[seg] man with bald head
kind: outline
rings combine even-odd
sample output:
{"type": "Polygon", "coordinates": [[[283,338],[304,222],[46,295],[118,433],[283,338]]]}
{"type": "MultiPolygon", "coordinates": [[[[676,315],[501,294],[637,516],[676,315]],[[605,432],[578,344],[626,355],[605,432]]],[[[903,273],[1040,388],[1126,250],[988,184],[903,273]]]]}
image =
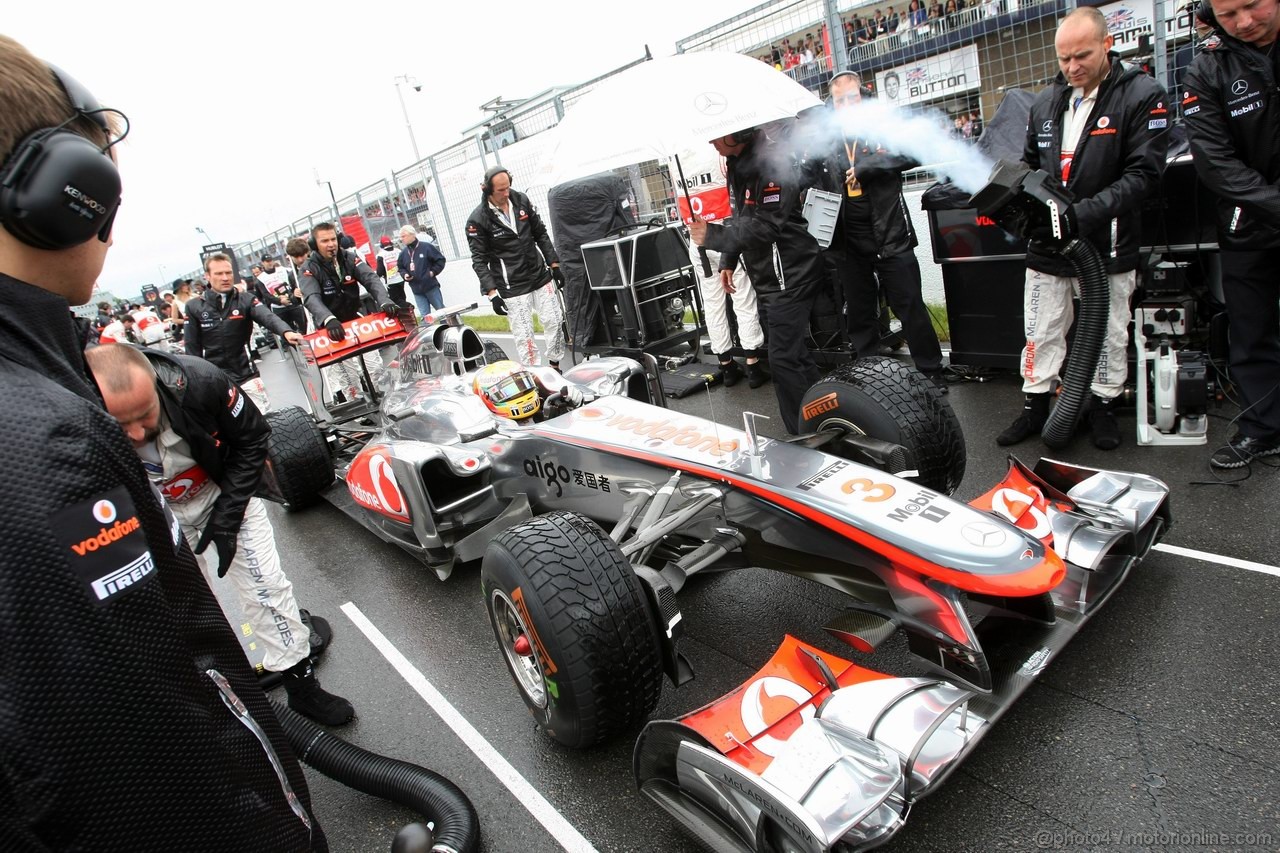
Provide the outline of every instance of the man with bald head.
{"type": "Polygon", "coordinates": [[[1277,278],[1280,256],[1280,102],[1276,91],[1280,75],[1280,9],[1276,0],[1211,0],[1218,30],[1206,42],[1185,76],[1182,103],[1196,169],[1203,184],[1218,196],[1217,219],[1224,296],[1228,315],[1230,375],[1240,394],[1243,409],[1237,421],[1237,435],[1212,455],[1211,464],[1218,468],[1240,468],[1257,458],[1280,454],[1280,284],[1277,278]]]}
{"type": "Polygon", "coordinates": [[[1059,240],[1046,230],[1033,234],[1028,247],[1024,300],[1025,345],[1020,364],[1026,398],[1022,412],[997,439],[999,445],[1013,445],[1041,431],[1048,417],[1052,394],[1066,355],[1066,333],[1073,319],[1072,296],[1080,288],[1072,265],[1057,251],[1074,236],[1091,243],[1102,259],[1109,279],[1109,313],[1103,346],[1094,377],[1087,419],[1095,447],[1111,451],[1122,441],[1113,410],[1126,381],[1129,305],[1138,269],[1142,201],[1158,189],[1168,144],[1169,110],[1165,90],[1139,68],[1121,63],[1102,14],[1095,7],[1080,7],[1068,14],[1059,25],[1054,44],[1061,72],[1050,86],[1038,93],[1030,111],[1023,162],[1058,179],[1073,199],[1064,216],[1065,232],[1059,240]]]}

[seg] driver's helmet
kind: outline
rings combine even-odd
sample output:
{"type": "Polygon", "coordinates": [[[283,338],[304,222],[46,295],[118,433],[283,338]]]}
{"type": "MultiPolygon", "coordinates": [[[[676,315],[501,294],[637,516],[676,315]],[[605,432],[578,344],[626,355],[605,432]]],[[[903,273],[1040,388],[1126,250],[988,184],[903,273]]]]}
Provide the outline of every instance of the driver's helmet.
{"type": "Polygon", "coordinates": [[[540,410],[541,402],[538,387],[532,374],[527,368],[513,361],[503,360],[485,366],[476,372],[473,382],[473,391],[482,398],[489,409],[499,416],[515,420],[521,420],[534,416],[540,410]]]}

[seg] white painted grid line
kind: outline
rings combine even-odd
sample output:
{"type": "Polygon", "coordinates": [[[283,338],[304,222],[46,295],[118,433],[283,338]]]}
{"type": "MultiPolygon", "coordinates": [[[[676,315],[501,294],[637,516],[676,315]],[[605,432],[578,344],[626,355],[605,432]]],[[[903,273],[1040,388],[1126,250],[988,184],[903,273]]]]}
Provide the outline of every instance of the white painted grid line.
{"type": "Polygon", "coordinates": [[[1255,562],[1161,543],[1154,545],[1152,549],[1199,560],[1252,571],[1273,576],[1280,577],[1280,567],[1255,562]]]}
{"type": "Polygon", "coordinates": [[[353,602],[348,602],[340,608],[407,682],[435,711],[453,731],[568,853],[597,853],[596,848],[570,823],[500,754],[487,741],[395,646],[368,619],[353,602]]]}

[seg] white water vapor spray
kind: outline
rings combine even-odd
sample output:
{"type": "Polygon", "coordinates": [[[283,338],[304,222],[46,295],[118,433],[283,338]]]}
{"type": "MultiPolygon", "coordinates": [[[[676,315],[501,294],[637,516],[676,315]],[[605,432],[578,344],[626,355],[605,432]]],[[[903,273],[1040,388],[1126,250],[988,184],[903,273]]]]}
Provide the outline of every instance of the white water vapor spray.
{"type": "Polygon", "coordinates": [[[909,156],[937,173],[949,177],[954,184],[971,194],[986,185],[994,163],[976,149],[972,142],[952,137],[948,119],[939,112],[910,113],[873,99],[864,99],[860,103],[838,110],[827,110],[827,123],[833,136],[842,135],[848,138],[859,138],[881,146],[891,152],[909,156]]]}

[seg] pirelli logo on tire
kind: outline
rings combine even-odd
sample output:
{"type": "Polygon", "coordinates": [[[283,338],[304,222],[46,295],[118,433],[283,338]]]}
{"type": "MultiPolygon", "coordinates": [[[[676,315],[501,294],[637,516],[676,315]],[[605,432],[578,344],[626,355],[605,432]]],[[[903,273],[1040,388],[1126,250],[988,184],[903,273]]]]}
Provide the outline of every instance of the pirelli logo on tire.
{"type": "Polygon", "coordinates": [[[812,419],[822,414],[836,409],[838,405],[838,398],[836,392],[832,392],[810,402],[803,407],[801,414],[804,419],[812,419]]]}

